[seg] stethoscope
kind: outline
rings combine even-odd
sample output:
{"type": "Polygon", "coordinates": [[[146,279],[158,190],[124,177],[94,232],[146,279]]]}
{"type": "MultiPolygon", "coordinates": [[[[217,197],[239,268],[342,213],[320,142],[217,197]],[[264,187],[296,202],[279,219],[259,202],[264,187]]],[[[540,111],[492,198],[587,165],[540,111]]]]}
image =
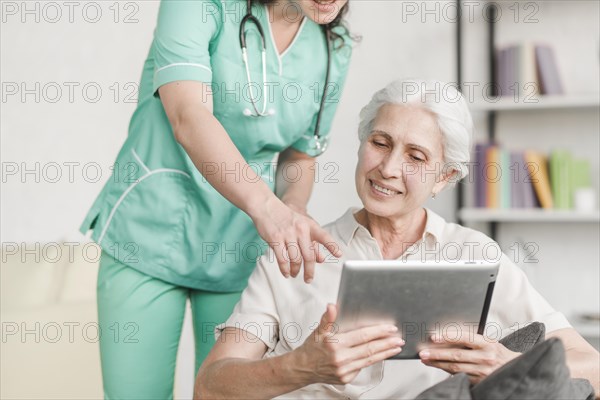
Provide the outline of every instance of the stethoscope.
{"type": "MultiPolygon", "coordinates": [[[[239,36],[242,53],[242,57],[245,67],[247,80],[249,87],[249,97],[254,113],[247,107],[243,112],[244,116],[263,117],[276,114],[273,109],[267,110],[266,89],[267,82],[266,79],[266,42],[264,32],[261,24],[257,18],[252,15],[252,0],[247,0],[247,12],[240,24],[239,36]],[[249,67],[247,50],[245,24],[251,21],[257,28],[260,35],[262,47],[261,55],[262,59],[263,96],[262,109],[258,109],[256,99],[253,94],[252,81],[250,74],[249,67]]],[[[325,150],[326,144],[322,144],[322,139],[319,132],[322,113],[327,92],[328,82],[329,84],[331,50],[328,30],[324,28],[324,33],[327,49],[327,63],[325,83],[315,126],[314,134],[315,148],[321,152],[325,150]]]]}

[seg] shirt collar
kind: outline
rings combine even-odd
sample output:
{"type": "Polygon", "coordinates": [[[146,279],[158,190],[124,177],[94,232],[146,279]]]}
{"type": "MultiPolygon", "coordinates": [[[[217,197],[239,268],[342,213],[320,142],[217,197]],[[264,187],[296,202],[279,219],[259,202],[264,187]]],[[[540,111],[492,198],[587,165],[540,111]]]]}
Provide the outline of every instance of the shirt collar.
{"type": "MultiPolygon", "coordinates": [[[[361,210],[361,208],[351,207],[346,212],[340,219],[337,225],[341,239],[342,239],[346,246],[349,246],[356,233],[360,229],[367,229],[359,224],[357,220],[355,219],[354,214],[361,210]]],[[[427,218],[426,224],[422,239],[425,240],[430,237],[437,242],[441,239],[442,232],[446,223],[443,218],[428,208],[424,208],[426,212],[427,218]]]]}
{"type": "Polygon", "coordinates": [[[423,241],[429,236],[435,241],[440,241],[442,237],[442,233],[446,222],[442,217],[428,208],[424,208],[426,212],[427,216],[426,226],[423,235],[423,241]]]}
{"type": "Polygon", "coordinates": [[[365,228],[356,221],[354,214],[361,209],[357,207],[350,207],[345,213],[338,222],[337,227],[339,231],[339,235],[347,247],[350,243],[356,232],[360,228],[365,228]]]}

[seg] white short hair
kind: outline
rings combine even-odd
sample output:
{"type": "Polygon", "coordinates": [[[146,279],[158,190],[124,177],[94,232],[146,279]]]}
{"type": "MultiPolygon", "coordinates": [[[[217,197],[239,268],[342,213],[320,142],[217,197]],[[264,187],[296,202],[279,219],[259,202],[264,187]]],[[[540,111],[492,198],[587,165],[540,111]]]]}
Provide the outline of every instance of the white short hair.
{"type": "Polygon", "coordinates": [[[380,108],[386,104],[392,104],[420,106],[434,114],[443,137],[443,156],[446,170],[455,169],[458,175],[450,181],[449,187],[468,175],[468,170],[473,134],[473,122],[466,101],[460,92],[451,84],[438,81],[428,81],[416,79],[394,81],[374,94],[370,102],[361,110],[358,132],[361,143],[365,141],[371,134],[375,118],[380,108]]]}

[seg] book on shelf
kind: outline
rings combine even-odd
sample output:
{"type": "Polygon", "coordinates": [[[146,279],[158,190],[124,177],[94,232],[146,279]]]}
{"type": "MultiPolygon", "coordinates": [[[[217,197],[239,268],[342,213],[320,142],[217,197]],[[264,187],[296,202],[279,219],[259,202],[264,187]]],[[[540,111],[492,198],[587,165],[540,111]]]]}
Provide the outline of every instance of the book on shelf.
{"type": "Polygon", "coordinates": [[[510,150],[500,145],[495,144],[477,143],[475,147],[474,157],[475,163],[473,172],[474,192],[474,207],[496,209],[528,209],[535,208],[569,210],[574,208],[574,194],[577,189],[591,187],[590,170],[590,164],[588,160],[575,158],[567,149],[555,149],[548,155],[532,150],[518,151],[510,150]]]}
{"type": "Polygon", "coordinates": [[[545,45],[536,45],[535,50],[537,69],[537,73],[542,94],[551,95],[559,95],[564,94],[564,91],[554,53],[552,47],[545,45]]]}
{"type": "Polygon", "coordinates": [[[542,207],[534,191],[532,182],[533,178],[529,170],[526,166],[525,157],[525,152],[519,152],[519,156],[520,164],[518,164],[522,169],[524,174],[524,178],[520,182],[520,186],[523,193],[523,208],[537,208],[542,207]]]}
{"type": "MultiPolygon", "coordinates": [[[[512,208],[524,208],[524,191],[520,184],[520,180],[516,179],[510,179],[510,196],[511,194],[510,203],[512,208]]],[[[510,163],[511,167],[514,165],[522,165],[522,156],[520,159],[518,152],[510,152],[510,163]]]]}
{"type": "Polygon", "coordinates": [[[486,180],[485,191],[486,207],[491,208],[498,208],[500,203],[499,199],[500,193],[500,184],[502,172],[499,161],[499,150],[497,146],[490,146],[486,149],[484,175],[486,180]]]}
{"type": "Polygon", "coordinates": [[[537,69],[538,65],[536,63],[536,47],[531,43],[526,42],[519,46],[520,63],[518,64],[519,68],[519,75],[522,83],[521,88],[523,91],[523,95],[531,95],[540,93],[540,88],[537,69]]]}
{"type": "Polygon", "coordinates": [[[511,169],[512,175],[510,180],[511,184],[511,201],[510,208],[534,208],[539,206],[533,188],[531,181],[532,178],[527,169],[524,157],[524,152],[520,151],[510,152],[511,160],[511,169]]]}
{"type": "Polygon", "coordinates": [[[556,95],[565,94],[553,49],[548,45],[526,42],[497,48],[495,61],[496,69],[497,96],[507,96],[526,97],[539,94],[546,95],[556,95]]]}
{"type": "Polygon", "coordinates": [[[514,180],[510,178],[511,172],[511,156],[509,151],[504,148],[500,148],[499,150],[500,170],[502,171],[502,175],[500,180],[499,195],[499,204],[500,208],[505,209],[511,208],[511,181],[514,180]]]}
{"type": "Polygon", "coordinates": [[[551,186],[553,201],[557,209],[570,209],[572,205],[572,201],[570,197],[570,191],[569,187],[571,180],[571,172],[569,166],[571,163],[571,157],[569,152],[564,150],[553,150],[550,155],[549,164],[551,180],[551,186]]]}
{"type": "Polygon", "coordinates": [[[475,144],[475,156],[474,154],[475,163],[473,171],[473,178],[475,183],[475,187],[480,189],[475,191],[475,207],[486,207],[486,198],[484,190],[485,181],[484,178],[485,171],[484,170],[486,164],[485,159],[487,147],[490,145],[480,143],[475,144]]]}
{"type": "Polygon", "coordinates": [[[554,205],[551,189],[546,156],[538,152],[529,150],[524,152],[524,155],[526,166],[529,172],[535,193],[543,209],[552,209],[554,205]]]}
{"type": "Polygon", "coordinates": [[[590,161],[586,159],[572,158],[569,166],[571,170],[571,191],[574,193],[577,189],[588,188],[592,186],[591,171],[590,161]]]}

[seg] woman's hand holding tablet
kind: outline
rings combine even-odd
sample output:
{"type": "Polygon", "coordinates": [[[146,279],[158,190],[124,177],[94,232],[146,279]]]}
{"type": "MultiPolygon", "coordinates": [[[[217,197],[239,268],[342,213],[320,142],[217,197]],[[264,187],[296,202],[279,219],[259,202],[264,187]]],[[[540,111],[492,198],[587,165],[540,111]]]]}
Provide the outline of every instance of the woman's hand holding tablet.
{"type": "Polygon", "coordinates": [[[308,384],[319,382],[333,384],[346,384],[350,382],[357,376],[361,369],[394,356],[400,353],[405,342],[400,336],[397,326],[386,324],[381,324],[350,330],[346,332],[339,332],[336,324],[337,314],[337,306],[329,304],[320,321],[319,325],[301,346],[295,350],[297,362],[293,363],[295,368],[300,372],[299,376],[308,384]]]}

